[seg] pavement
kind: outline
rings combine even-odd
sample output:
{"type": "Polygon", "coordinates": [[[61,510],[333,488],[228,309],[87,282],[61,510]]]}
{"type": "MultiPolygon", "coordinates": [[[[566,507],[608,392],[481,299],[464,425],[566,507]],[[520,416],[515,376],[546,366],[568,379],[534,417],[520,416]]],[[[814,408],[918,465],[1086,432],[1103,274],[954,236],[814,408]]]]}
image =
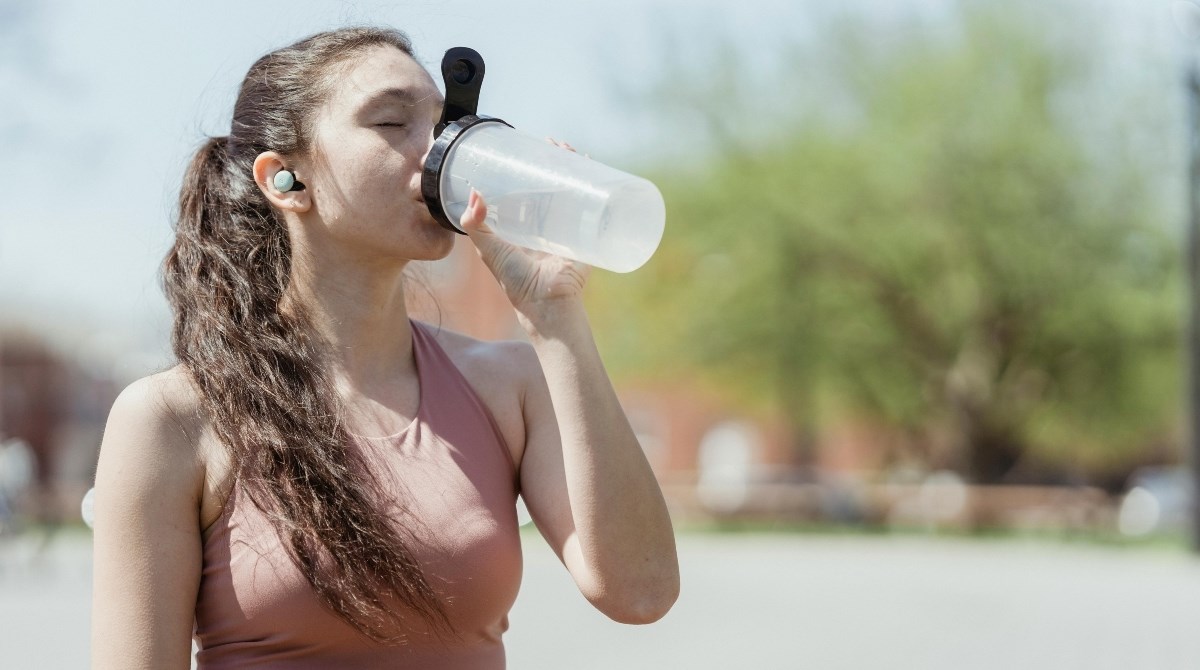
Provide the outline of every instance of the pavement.
{"type": "MultiPolygon", "coordinates": [[[[1056,670],[1194,670],[1200,667],[1200,560],[1176,550],[1062,544],[1045,541],[944,539],[907,536],[860,536],[680,534],[679,543],[683,593],[666,618],[649,626],[627,626],[610,621],[584,601],[559,561],[536,533],[525,533],[525,579],[505,637],[510,668],[628,669],[649,668],[841,669],[890,668],[925,670],[1051,669],[1056,670]]],[[[87,668],[90,594],[90,539],[85,533],[61,533],[44,546],[36,537],[0,539],[0,669],[87,668]]]]}

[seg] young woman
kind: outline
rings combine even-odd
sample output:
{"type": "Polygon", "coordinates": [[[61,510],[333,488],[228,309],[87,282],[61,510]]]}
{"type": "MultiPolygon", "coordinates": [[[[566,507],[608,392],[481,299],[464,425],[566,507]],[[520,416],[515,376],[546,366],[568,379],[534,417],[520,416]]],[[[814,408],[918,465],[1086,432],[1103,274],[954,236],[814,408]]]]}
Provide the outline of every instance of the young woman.
{"type": "Polygon", "coordinates": [[[663,617],[678,596],[678,568],[672,528],[659,488],[612,389],[594,344],[581,300],[587,268],[560,258],[526,252],[495,238],[484,222],[487,204],[475,194],[462,221],[482,258],[503,286],[533,344],[482,342],[409,319],[404,298],[406,264],[446,257],[455,238],[429,215],[420,195],[421,168],[443,101],[401,33],[377,29],[345,29],[316,35],[256,61],[241,86],[229,136],[210,138],[184,175],[175,242],[164,263],[164,282],[174,313],[173,345],[179,365],[130,385],[112,407],[97,468],[92,655],[95,668],[187,668],[193,639],[199,668],[503,668],[502,634],[521,579],[521,554],[514,505],[520,491],[537,525],[589,601],[617,622],[648,623],[663,617]]]}

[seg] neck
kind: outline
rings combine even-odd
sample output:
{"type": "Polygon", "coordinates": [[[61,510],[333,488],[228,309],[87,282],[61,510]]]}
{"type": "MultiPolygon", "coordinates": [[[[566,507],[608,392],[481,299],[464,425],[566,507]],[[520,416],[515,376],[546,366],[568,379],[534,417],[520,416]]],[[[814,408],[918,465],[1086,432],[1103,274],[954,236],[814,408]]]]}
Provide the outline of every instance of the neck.
{"type": "Polygon", "coordinates": [[[374,262],[338,254],[331,246],[324,246],[318,258],[310,252],[293,255],[292,278],[287,298],[304,306],[316,331],[330,345],[329,362],[335,381],[362,389],[385,384],[413,373],[412,339],[405,296],[404,263],[374,262]]]}

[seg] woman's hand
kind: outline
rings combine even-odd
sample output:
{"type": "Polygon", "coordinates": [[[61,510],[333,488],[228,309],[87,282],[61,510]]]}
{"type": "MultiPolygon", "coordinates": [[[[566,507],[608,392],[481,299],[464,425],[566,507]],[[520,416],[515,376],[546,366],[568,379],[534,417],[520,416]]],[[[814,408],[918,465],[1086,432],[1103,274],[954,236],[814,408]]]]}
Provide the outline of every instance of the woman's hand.
{"type": "Polygon", "coordinates": [[[461,225],[471,239],[482,259],[503,287],[513,305],[520,311],[541,306],[550,301],[580,297],[590,268],[585,264],[547,253],[528,250],[514,245],[500,238],[486,223],[487,206],[481,194],[473,190],[466,210],[461,218],[461,225]]]}
{"type": "MultiPolygon", "coordinates": [[[[460,220],[461,226],[471,239],[484,262],[496,277],[515,308],[523,315],[529,317],[560,304],[577,301],[581,296],[591,266],[551,254],[527,250],[509,243],[499,237],[486,223],[487,205],[481,194],[473,190],[466,209],[460,220]]],[[[569,145],[554,143],[572,151],[569,145]]]]}

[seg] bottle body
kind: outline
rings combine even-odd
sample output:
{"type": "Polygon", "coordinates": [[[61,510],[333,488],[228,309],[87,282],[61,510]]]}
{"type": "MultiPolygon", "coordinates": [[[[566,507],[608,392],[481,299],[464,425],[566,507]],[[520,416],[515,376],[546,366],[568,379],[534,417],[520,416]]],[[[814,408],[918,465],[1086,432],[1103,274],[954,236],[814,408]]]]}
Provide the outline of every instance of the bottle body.
{"type": "Polygon", "coordinates": [[[617,272],[629,272],[643,265],[659,246],[665,225],[665,206],[659,190],[648,180],[628,174],[520,132],[502,123],[480,123],[465,129],[446,153],[439,187],[442,207],[452,222],[461,221],[472,187],[480,192],[488,203],[488,225],[504,240],[522,247],[551,253],[617,272]]]}

